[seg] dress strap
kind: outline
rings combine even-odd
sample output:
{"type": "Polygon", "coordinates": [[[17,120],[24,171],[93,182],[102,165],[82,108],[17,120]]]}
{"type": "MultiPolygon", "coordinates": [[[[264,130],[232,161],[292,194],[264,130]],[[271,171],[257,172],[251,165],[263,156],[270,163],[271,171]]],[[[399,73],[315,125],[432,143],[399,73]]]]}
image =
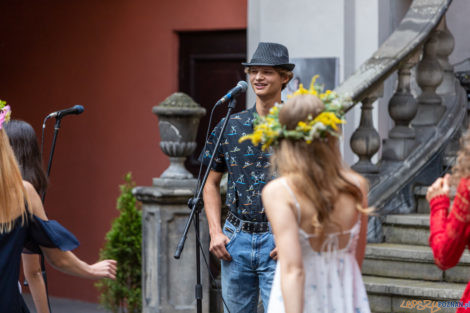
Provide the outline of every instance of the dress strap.
{"type": "Polygon", "coordinates": [[[298,224],[300,225],[301,216],[300,205],[294,193],[288,184],[285,178],[284,177],[280,180],[289,192],[293,198],[297,211],[297,216],[298,224]]]}

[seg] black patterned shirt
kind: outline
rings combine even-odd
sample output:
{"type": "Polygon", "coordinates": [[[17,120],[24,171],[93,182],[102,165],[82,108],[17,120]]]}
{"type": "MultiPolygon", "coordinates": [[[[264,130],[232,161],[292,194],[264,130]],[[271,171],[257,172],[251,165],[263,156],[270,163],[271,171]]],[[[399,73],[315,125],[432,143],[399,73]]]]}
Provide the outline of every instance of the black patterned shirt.
{"type": "MultiPolygon", "coordinates": [[[[212,170],[219,172],[228,172],[228,177],[226,203],[230,211],[241,219],[251,221],[263,222],[267,220],[261,200],[261,192],[266,183],[273,178],[270,174],[270,152],[261,150],[261,145],[255,147],[249,139],[239,144],[240,137],[253,132],[253,121],[256,110],[255,105],[253,108],[231,115],[221,141],[221,144],[216,152],[216,156],[212,165],[212,170]]],[[[217,138],[220,132],[225,118],[223,118],[216,126],[210,135],[207,143],[206,150],[201,153],[201,159],[204,165],[208,165],[210,159],[212,155],[217,138]]]]}

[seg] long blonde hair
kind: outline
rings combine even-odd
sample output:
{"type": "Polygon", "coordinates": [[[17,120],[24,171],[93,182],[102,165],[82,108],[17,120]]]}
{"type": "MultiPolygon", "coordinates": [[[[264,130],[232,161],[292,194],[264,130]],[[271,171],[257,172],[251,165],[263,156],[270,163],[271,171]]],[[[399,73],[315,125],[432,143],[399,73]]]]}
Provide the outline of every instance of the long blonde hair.
{"type": "MultiPolygon", "coordinates": [[[[303,140],[295,140],[283,139],[275,149],[272,159],[273,169],[283,176],[288,176],[292,182],[296,191],[313,205],[313,211],[312,223],[316,234],[323,234],[324,226],[331,222],[330,218],[339,195],[343,193],[351,195],[360,207],[362,199],[362,193],[359,187],[347,180],[342,174],[343,164],[338,146],[338,138],[328,134],[326,138],[316,139],[309,143],[303,140]]],[[[312,95],[304,95],[291,98],[284,104],[279,114],[279,122],[289,130],[294,129],[299,121],[307,121],[309,117],[314,118],[324,110],[324,105],[320,99],[312,95]]]]}
{"type": "Polygon", "coordinates": [[[0,234],[10,232],[13,228],[18,217],[21,217],[22,224],[24,224],[27,214],[26,206],[27,198],[21,174],[15,157],[7,136],[4,130],[0,128],[0,234]]]}
{"type": "Polygon", "coordinates": [[[452,169],[451,174],[450,184],[453,186],[457,186],[462,178],[470,177],[470,127],[462,136],[460,140],[460,148],[457,154],[457,158],[456,163],[452,169]]]}

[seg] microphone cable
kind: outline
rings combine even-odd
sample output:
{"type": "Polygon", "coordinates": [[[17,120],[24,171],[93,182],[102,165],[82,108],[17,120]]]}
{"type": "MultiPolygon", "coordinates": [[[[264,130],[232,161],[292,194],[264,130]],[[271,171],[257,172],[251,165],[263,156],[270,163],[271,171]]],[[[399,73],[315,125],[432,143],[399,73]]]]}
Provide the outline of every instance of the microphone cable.
{"type": "MultiPolygon", "coordinates": [[[[222,291],[217,284],[217,282],[211,271],[208,260],[201,242],[200,236],[199,236],[198,232],[195,232],[197,238],[198,246],[200,250],[203,257],[204,263],[205,263],[212,283],[220,297],[228,313],[231,313],[222,295],[222,291]]],[[[206,134],[205,143],[201,153],[205,152],[207,145],[208,138],[211,130],[211,126],[214,112],[216,108],[220,103],[216,103],[213,107],[209,119],[208,128],[206,134]]],[[[201,183],[201,178],[203,162],[201,160],[198,174],[196,192],[199,188],[201,183]]],[[[231,100],[234,101],[236,100],[231,100]]]]}
{"type": "Polygon", "coordinates": [[[46,124],[47,121],[50,117],[50,115],[48,115],[44,118],[42,128],[41,145],[41,154],[43,157],[44,151],[44,140],[46,124]]]}
{"type": "MultiPolygon", "coordinates": [[[[216,108],[219,104],[217,102],[213,107],[210,114],[208,126],[206,133],[205,141],[203,149],[201,150],[203,154],[205,152],[207,145],[208,138],[211,130],[211,127],[213,115],[216,108]]],[[[199,169],[198,173],[197,182],[196,191],[199,190],[200,185],[201,181],[202,168],[203,164],[202,160],[201,160],[199,169]]]]}

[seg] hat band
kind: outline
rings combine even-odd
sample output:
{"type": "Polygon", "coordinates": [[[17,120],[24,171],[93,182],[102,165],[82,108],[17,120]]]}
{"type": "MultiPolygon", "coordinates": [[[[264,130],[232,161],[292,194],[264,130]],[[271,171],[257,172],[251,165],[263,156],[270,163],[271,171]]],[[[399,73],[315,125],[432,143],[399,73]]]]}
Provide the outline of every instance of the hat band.
{"type": "Polygon", "coordinates": [[[264,58],[252,58],[250,62],[251,63],[257,63],[270,64],[274,66],[279,65],[284,65],[289,63],[289,61],[287,60],[282,60],[278,59],[276,60],[264,58]]]}

